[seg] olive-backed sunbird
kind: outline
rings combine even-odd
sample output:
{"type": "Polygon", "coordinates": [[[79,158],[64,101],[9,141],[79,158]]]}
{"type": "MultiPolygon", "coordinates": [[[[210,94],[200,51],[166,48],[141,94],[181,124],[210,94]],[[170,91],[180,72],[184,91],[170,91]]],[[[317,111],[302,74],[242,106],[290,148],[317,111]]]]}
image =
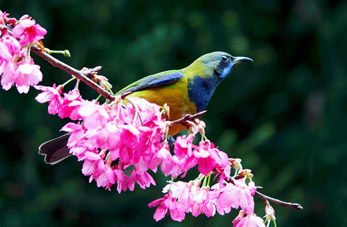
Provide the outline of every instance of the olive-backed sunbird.
{"type": "MultiPolygon", "coordinates": [[[[145,77],[129,85],[115,94],[120,95],[130,91],[132,93],[127,97],[138,97],[143,98],[150,102],[155,103],[161,106],[166,103],[170,109],[170,121],[175,120],[185,116],[187,114],[193,114],[205,110],[216,88],[221,82],[230,72],[233,67],[238,64],[243,62],[254,61],[250,58],[246,57],[236,57],[224,52],[211,52],[200,57],[187,67],[177,70],[171,70],[162,72],[145,77]]],[[[66,146],[69,136],[68,134],[46,142],[39,147],[39,154],[45,155],[45,162],[49,164],[55,164],[70,156],[68,147],[66,146]]],[[[186,128],[181,125],[174,125],[170,130],[169,135],[175,135],[186,128]]]]}

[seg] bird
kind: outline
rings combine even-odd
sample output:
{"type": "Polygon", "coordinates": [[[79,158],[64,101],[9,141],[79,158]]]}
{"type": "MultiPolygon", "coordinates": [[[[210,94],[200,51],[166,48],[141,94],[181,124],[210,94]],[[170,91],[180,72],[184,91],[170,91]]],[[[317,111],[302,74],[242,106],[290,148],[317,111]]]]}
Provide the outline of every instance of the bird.
{"type": "MultiPolygon", "coordinates": [[[[201,56],[188,66],[182,69],[176,70],[170,70],[150,75],[132,83],[116,93],[116,95],[121,95],[127,93],[131,93],[126,97],[138,97],[161,106],[168,104],[170,111],[170,121],[179,119],[183,117],[187,114],[194,114],[206,110],[207,107],[217,86],[229,75],[232,68],[240,63],[254,61],[248,57],[236,57],[221,51],[216,51],[201,56]]],[[[71,155],[67,146],[69,134],[66,134],[57,138],[48,141],[40,145],[39,150],[39,154],[44,155],[46,164],[55,164],[65,159],[71,155]]],[[[185,126],[177,124],[170,128],[169,134],[173,136],[185,129],[185,126]]]]}

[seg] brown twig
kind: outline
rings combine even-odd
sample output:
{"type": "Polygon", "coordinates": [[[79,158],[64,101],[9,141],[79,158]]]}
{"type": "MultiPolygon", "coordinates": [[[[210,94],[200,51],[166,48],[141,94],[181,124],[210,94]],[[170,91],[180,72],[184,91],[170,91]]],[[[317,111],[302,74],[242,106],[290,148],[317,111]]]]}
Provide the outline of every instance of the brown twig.
{"type": "Polygon", "coordinates": [[[303,210],[303,206],[302,205],[297,203],[285,202],[278,199],[276,199],[261,193],[258,191],[254,194],[263,200],[265,201],[269,200],[268,201],[281,206],[286,207],[293,208],[291,209],[303,210]]]}
{"type": "Polygon", "coordinates": [[[187,120],[188,121],[195,120],[193,119],[198,118],[204,115],[207,111],[208,110],[203,110],[205,111],[202,111],[192,115],[191,114],[187,114],[183,117],[179,119],[172,121],[171,124],[181,124],[186,125],[187,120]]]}
{"type": "Polygon", "coordinates": [[[89,78],[94,79],[94,76],[98,74],[98,73],[102,68],[102,66],[97,66],[93,68],[87,68],[85,67],[80,70],[80,71],[88,77],[91,77],[89,78]]]}
{"type": "Polygon", "coordinates": [[[31,48],[32,51],[39,56],[48,62],[54,67],[56,67],[74,76],[78,79],[83,82],[90,87],[109,100],[112,101],[114,100],[114,96],[96,83],[89,78],[82,72],[70,66],[59,60],[47,53],[41,50],[41,48],[34,44],[31,48]]]}

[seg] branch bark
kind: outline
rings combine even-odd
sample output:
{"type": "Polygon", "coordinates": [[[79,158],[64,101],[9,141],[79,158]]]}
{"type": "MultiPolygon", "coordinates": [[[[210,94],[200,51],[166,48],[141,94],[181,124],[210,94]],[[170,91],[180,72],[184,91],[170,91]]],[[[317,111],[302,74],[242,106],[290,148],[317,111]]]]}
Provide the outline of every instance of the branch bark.
{"type": "Polygon", "coordinates": [[[256,191],[255,195],[265,201],[267,201],[267,200],[272,203],[285,207],[287,207],[298,210],[303,210],[303,206],[302,205],[297,203],[285,202],[278,199],[276,199],[261,193],[258,191],[256,191]]]}
{"type": "Polygon", "coordinates": [[[191,114],[187,114],[183,117],[179,119],[175,120],[170,123],[174,124],[181,124],[185,125],[187,121],[190,121],[196,119],[194,118],[198,118],[204,115],[207,111],[208,110],[203,110],[205,111],[202,111],[192,115],[191,114]]]}
{"type": "Polygon", "coordinates": [[[111,101],[115,100],[114,96],[99,85],[89,78],[82,72],[81,71],[76,69],[57,59],[51,55],[41,50],[41,48],[36,45],[33,45],[30,50],[48,62],[54,67],[58,68],[74,76],[81,81],[96,91],[107,99],[111,101]]]}
{"type": "MultiPolygon", "coordinates": [[[[42,50],[39,46],[35,45],[33,45],[30,50],[48,62],[54,67],[58,68],[74,76],[81,81],[93,89],[106,98],[112,102],[115,98],[112,94],[107,91],[87,76],[87,74],[92,74],[97,72],[102,68],[99,66],[89,70],[78,70],[67,64],[57,59],[51,55],[43,51],[42,50]]],[[[171,124],[181,124],[185,125],[187,121],[190,121],[200,117],[204,115],[207,111],[208,110],[205,110],[198,113],[192,115],[188,114],[181,118],[171,122],[173,123],[171,124]]],[[[128,95],[132,93],[131,92],[127,92],[123,94],[122,93],[122,98],[124,98],[128,95]]]]}

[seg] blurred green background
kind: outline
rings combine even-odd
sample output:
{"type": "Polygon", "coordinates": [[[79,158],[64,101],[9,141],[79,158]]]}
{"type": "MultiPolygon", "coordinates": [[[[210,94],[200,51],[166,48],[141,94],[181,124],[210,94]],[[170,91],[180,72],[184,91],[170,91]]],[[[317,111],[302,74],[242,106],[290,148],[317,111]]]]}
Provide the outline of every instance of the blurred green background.
{"type": "MultiPolygon", "coordinates": [[[[255,176],[255,182],[264,187],[262,192],[287,201],[298,202],[304,206],[304,211],[298,211],[275,206],[278,226],[347,226],[347,181],[346,153],[347,149],[347,79],[346,74],[347,2],[338,0],[324,1],[307,0],[279,1],[272,0],[264,1],[196,1],[149,1],[145,0],[133,1],[120,0],[100,1],[44,0],[40,1],[0,0],[0,9],[18,18],[27,13],[48,30],[44,45],[52,49],[69,49],[73,58],[57,57],[77,68],[103,66],[101,73],[109,78],[116,91],[131,82],[147,75],[165,70],[185,67],[198,57],[209,52],[218,50],[253,58],[254,63],[239,65],[217,90],[208,108],[209,112],[203,118],[207,124],[207,136],[231,156],[242,158],[244,167],[252,169],[255,176]]],[[[81,174],[81,165],[73,157],[55,166],[44,165],[42,156],[37,155],[37,147],[44,141],[61,134],[59,130],[66,121],[47,114],[47,105],[41,105],[33,99],[39,93],[32,88],[28,95],[19,95],[14,88],[7,92],[0,90],[0,226],[94,226],[135,226],[139,225],[158,226],[230,226],[236,212],[222,216],[192,218],[189,214],[183,223],[176,223],[167,218],[157,223],[151,218],[155,210],[147,208],[147,203],[161,196],[161,189],[166,180],[161,176],[157,176],[158,187],[119,194],[114,190],[110,192],[88,183],[88,179],[81,174]]],[[[62,83],[69,78],[67,74],[54,68],[37,57],[33,56],[45,75],[42,84],[62,83]]],[[[256,197],[256,211],[259,216],[265,215],[262,201],[256,197]]],[[[98,95],[86,86],[81,86],[85,97],[94,98],[98,95]]]]}

